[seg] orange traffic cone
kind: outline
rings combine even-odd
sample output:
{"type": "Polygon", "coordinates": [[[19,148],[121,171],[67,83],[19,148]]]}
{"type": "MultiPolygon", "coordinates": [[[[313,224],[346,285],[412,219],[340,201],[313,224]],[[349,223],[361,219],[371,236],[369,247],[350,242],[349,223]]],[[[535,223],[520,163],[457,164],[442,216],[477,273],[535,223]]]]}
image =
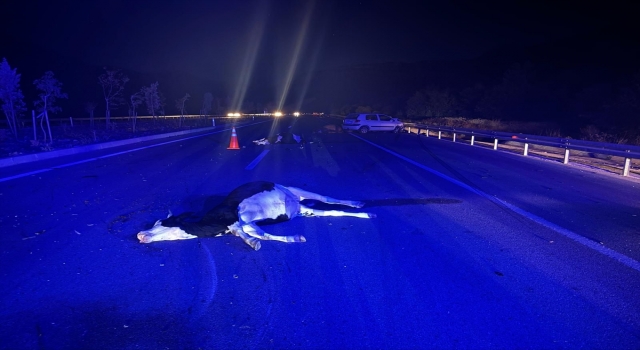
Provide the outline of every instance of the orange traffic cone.
{"type": "Polygon", "coordinates": [[[232,134],[230,142],[228,149],[237,150],[241,149],[239,147],[236,130],[235,131],[235,127],[233,127],[232,132],[232,134]]]}

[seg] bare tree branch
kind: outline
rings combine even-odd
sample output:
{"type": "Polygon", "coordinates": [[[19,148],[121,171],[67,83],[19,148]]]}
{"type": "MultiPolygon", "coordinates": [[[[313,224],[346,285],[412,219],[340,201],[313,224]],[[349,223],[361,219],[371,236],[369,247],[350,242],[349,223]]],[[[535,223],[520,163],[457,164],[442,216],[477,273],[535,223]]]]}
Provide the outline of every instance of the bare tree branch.
{"type": "Polygon", "coordinates": [[[181,114],[180,119],[179,126],[183,126],[182,125],[184,119],[185,109],[185,104],[187,100],[191,97],[187,92],[184,97],[180,99],[176,100],[176,106],[178,110],[179,110],[181,114]]]}
{"type": "Polygon", "coordinates": [[[148,86],[142,87],[141,92],[143,100],[147,107],[147,110],[154,119],[154,121],[157,117],[157,115],[161,108],[161,97],[158,91],[158,87],[159,83],[155,82],[148,86]]]}
{"type": "MultiPolygon", "coordinates": [[[[47,71],[41,78],[34,81],[37,89],[41,91],[39,95],[40,99],[34,103],[37,110],[41,113],[39,117],[43,118],[41,121],[41,125],[44,133],[44,129],[42,126],[43,121],[46,120],[50,142],[52,141],[52,137],[48,115],[48,112],[55,113],[61,110],[61,108],[55,105],[56,100],[60,98],[68,98],[68,94],[61,92],[62,84],[54,76],[53,71],[47,71]]],[[[47,141],[45,132],[45,142],[47,141]]]]}
{"type": "Polygon", "coordinates": [[[129,78],[118,70],[109,70],[105,67],[105,73],[99,76],[99,84],[102,86],[106,107],[105,115],[107,127],[110,123],[111,109],[115,109],[124,103],[121,95],[125,85],[129,80],[129,78]]]}
{"type": "Polygon", "coordinates": [[[2,103],[2,109],[7,119],[7,122],[10,130],[16,139],[18,137],[17,128],[18,119],[22,112],[26,110],[26,106],[23,100],[24,97],[19,87],[20,76],[15,68],[13,71],[4,57],[0,67],[0,100],[2,103]]]}

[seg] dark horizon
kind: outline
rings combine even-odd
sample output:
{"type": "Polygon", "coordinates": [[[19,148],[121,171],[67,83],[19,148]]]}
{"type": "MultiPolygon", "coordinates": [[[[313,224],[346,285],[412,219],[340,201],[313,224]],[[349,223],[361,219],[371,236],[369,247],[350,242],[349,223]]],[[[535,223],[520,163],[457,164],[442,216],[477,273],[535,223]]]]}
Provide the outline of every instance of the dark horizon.
{"type": "MultiPolygon", "coordinates": [[[[28,107],[36,96],[31,82],[48,70],[53,70],[70,99],[61,101],[62,115],[83,113],[82,105],[89,101],[100,102],[102,98],[97,79],[103,67],[122,69],[131,79],[124,92],[129,94],[157,80],[165,96],[167,113],[173,113],[173,101],[187,93],[191,94],[189,112],[197,113],[204,92],[210,92],[229,105],[248,101],[263,105],[278,105],[285,95],[285,106],[300,106],[322,111],[335,111],[346,105],[383,105],[391,114],[406,113],[406,102],[416,92],[430,86],[459,93],[480,83],[487,88],[500,84],[506,71],[515,65],[531,65],[538,87],[562,85],[573,94],[605,83],[618,90],[633,86],[633,75],[638,72],[640,42],[635,34],[638,26],[633,19],[637,5],[614,2],[608,7],[566,2],[543,5],[533,2],[510,3],[502,0],[485,6],[469,0],[450,3],[430,2],[412,6],[395,2],[377,1],[365,4],[354,1],[298,2],[279,0],[256,0],[240,3],[192,1],[186,3],[105,1],[76,4],[72,2],[38,2],[34,5],[12,1],[10,8],[19,17],[29,20],[3,23],[3,31],[11,34],[0,53],[22,76],[21,85],[28,107]]],[[[120,108],[115,114],[126,114],[126,108],[120,108]]]]}

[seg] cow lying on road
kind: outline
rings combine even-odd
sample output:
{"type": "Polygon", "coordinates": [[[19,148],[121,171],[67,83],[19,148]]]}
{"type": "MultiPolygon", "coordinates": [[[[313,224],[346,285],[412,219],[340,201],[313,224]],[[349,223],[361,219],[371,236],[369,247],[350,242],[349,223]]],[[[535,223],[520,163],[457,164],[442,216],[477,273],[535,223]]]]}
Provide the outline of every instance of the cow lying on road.
{"type": "Polygon", "coordinates": [[[256,251],[261,248],[260,240],[275,240],[283,242],[306,242],[305,238],[300,235],[286,236],[277,236],[266,233],[256,223],[272,223],[286,221],[297,216],[349,216],[363,218],[374,218],[375,214],[362,212],[354,213],[335,210],[316,210],[301,204],[301,201],[306,199],[315,200],[330,204],[336,204],[359,208],[363,206],[363,202],[335,199],[292,187],[287,187],[269,182],[258,181],[244,184],[235,189],[224,199],[222,203],[206,213],[199,221],[194,221],[194,216],[190,213],[186,213],[176,216],[169,215],[166,219],[158,220],[151,229],[139,232],[137,236],[141,243],[149,243],[159,241],[189,239],[201,237],[216,237],[225,234],[232,234],[241,238],[256,251]]]}

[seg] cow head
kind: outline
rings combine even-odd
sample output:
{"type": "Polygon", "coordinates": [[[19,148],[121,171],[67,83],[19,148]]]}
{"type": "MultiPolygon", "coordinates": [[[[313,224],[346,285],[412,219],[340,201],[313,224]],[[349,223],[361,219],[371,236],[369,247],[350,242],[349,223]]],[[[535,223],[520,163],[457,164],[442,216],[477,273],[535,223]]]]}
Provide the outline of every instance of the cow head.
{"type": "Polygon", "coordinates": [[[197,238],[197,236],[189,234],[183,230],[179,227],[166,227],[162,225],[162,220],[158,220],[150,230],[140,231],[137,235],[137,237],[141,243],[148,243],[160,241],[175,240],[179,240],[197,238]]]}

